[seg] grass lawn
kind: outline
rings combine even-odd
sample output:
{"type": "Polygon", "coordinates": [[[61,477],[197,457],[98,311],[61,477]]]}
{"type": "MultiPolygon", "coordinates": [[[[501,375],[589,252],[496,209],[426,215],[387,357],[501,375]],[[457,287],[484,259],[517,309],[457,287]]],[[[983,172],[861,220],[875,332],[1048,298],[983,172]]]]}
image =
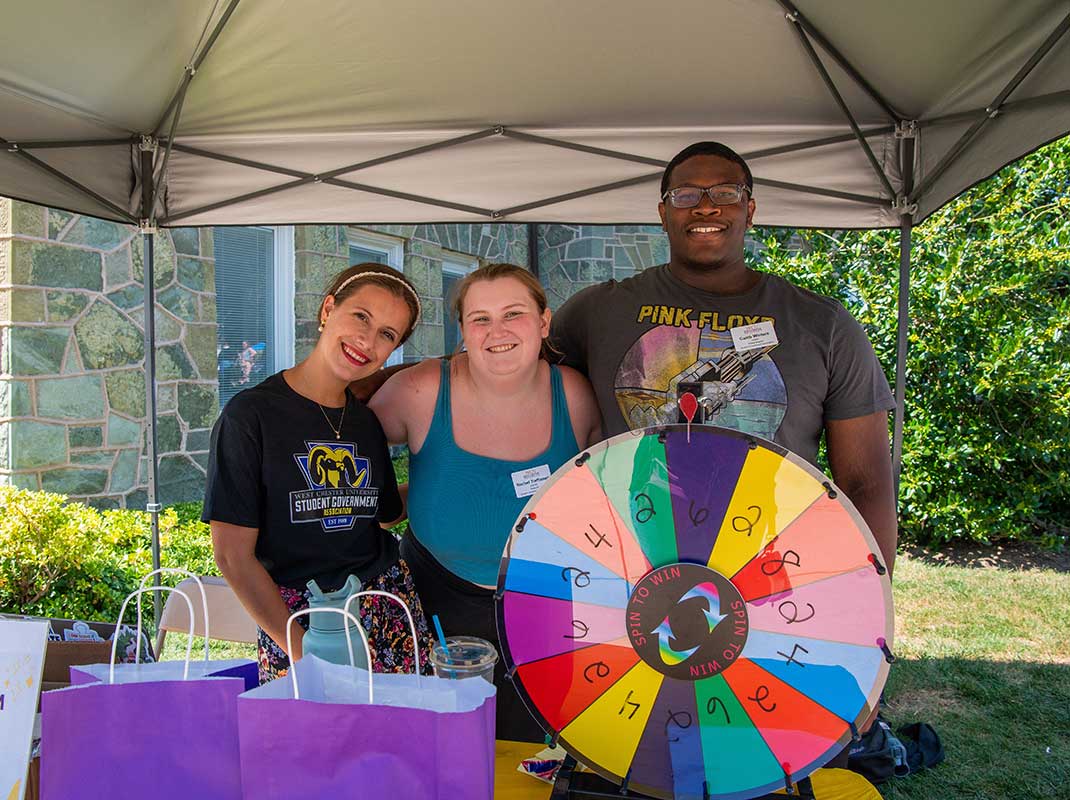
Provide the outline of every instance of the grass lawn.
{"type": "MultiPolygon", "coordinates": [[[[890,781],[879,788],[887,800],[1020,800],[1070,798],[1070,572],[1039,568],[1021,569],[979,568],[938,563],[918,556],[901,556],[896,565],[894,587],[897,613],[895,651],[898,659],[890,673],[885,714],[894,728],[917,720],[931,723],[942,736],[947,756],[946,763],[908,779],[890,781]]],[[[254,646],[212,643],[215,658],[256,657],[254,646]]],[[[185,635],[168,634],[163,658],[183,658],[185,635]]]]}
{"type": "Polygon", "coordinates": [[[897,617],[895,650],[898,659],[890,671],[886,714],[893,728],[914,721],[930,722],[941,735],[947,755],[946,763],[911,778],[887,782],[880,789],[888,800],[922,799],[1021,800],[1070,797],[1070,573],[1046,569],[997,569],[941,564],[917,557],[901,557],[896,564],[894,587],[897,617]]]}

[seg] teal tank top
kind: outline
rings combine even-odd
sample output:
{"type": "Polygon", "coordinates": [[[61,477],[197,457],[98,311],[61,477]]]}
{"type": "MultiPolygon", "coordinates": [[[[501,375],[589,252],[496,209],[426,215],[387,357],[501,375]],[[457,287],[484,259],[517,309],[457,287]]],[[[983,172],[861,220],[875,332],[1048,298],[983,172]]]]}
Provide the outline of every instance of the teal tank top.
{"type": "Polygon", "coordinates": [[[504,460],[477,455],[461,449],[455,443],[452,428],[449,361],[442,360],[440,387],[429,433],[419,452],[410,456],[408,506],[411,532],[441,565],[468,582],[488,586],[496,585],[503,550],[517,518],[535,489],[542,484],[537,474],[550,474],[579,451],[572,428],[560,372],[557,366],[551,364],[552,410],[552,431],[550,446],[537,457],[522,461],[504,460]]]}

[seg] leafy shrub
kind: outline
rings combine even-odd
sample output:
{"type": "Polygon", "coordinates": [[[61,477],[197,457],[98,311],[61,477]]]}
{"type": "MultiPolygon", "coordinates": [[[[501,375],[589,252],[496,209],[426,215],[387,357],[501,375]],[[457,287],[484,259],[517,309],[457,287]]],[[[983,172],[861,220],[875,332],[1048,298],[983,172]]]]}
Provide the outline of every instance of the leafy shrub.
{"type": "Polygon", "coordinates": [[[115,583],[115,571],[110,568],[110,550],[100,535],[100,513],[80,504],[66,504],[64,496],[0,486],[0,610],[50,615],[48,611],[58,608],[58,601],[65,601],[72,588],[77,589],[69,604],[72,613],[81,616],[100,604],[110,585],[115,583]]]}
{"type": "MultiPolygon", "coordinates": [[[[1057,142],[1012,165],[945,206],[914,230],[901,499],[901,532],[909,538],[932,545],[959,538],[983,541],[1037,537],[1053,545],[1070,536],[1070,367],[1070,137],[1057,142]]],[[[798,232],[765,230],[758,233],[765,246],[753,258],[759,268],[785,275],[796,283],[840,299],[865,326],[890,380],[894,381],[899,247],[899,231],[798,232]]]]}
{"type": "MultiPolygon", "coordinates": [[[[0,612],[115,621],[125,596],[136,589],[141,577],[152,570],[150,521],[148,513],[130,510],[99,511],[79,503],[68,503],[63,495],[0,486],[0,612]]],[[[197,574],[219,574],[214,562],[208,526],[188,512],[182,518],[174,508],[166,508],[159,516],[162,566],[185,568],[197,574]]],[[[179,576],[164,576],[163,583],[175,584],[179,576]]]]}

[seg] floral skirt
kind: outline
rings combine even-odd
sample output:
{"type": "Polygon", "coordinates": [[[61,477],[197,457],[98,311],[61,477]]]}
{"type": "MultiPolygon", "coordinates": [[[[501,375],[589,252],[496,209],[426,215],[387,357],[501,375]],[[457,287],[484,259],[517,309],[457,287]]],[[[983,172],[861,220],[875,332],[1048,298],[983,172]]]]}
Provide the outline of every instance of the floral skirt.
{"type": "MultiPolygon", "coordinates": [[[[403,609],[391,599],[379,596],[366,596],[359,599],[359,617],[370,644],[373,672],[414,672],[413,649],[408,621],[403,609]]],[[[379,590],[395,594],[408,604],[414,618],[420,651],[421,673],[432,674],[429,658],[432,640],[421,604],[406,563],[400,560],[379,576],[362,586],[362,590],[379,590]]],[[[273,640],[261,628],[258,633],[259,678],[262,684],[287,674],[290,661],[283,648],[273,640]]],[[[278,586],[281,595],[291,613],[308,608],[310,591],[278,586]]],[[[308,616],[298,618],[296,622],[308,630],[308,616]]]]}

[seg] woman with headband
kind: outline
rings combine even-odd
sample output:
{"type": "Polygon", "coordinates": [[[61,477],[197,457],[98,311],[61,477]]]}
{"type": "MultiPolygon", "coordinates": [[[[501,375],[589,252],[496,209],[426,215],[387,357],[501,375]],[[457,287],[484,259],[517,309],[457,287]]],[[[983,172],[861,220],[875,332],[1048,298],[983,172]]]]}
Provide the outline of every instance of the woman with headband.
{"type": "MultiPolygon", "coordinates": [[[[542,286],[528,270],[509,264],[492,264],[472,272],[458,286],[452,309],[460,323],[465,349],[450,360],[427,360],[390,378],[369,402],[392,443],[407,443],[411,452],[409,494],[410,533],[403,538],[401,550],[412,571],[427,614],[438,614],[447,634],[475,635],[497,644],[493,595],[504,545],[525,503],[561,464],[601,436],[601,421],[591,387],[579,372],[547,363],[550,312],[542,286]]],[[[505,739],[542,742],[543,734],[504,675],[504,662],[500,658],[496,669],[498,737],[505,739]]]]}
{"type": "MultiPolygon", "coordinates": [[[[348,384],[378,371],[391,352],[408,338],[422,313],[414,287],[398,272],[379,264],[360,264],[337,275],[319,308],[319,341],[302,362],[235,396],[226,404],[213,430],[203,519],[209,522],[218,568],[259,627],[258,645],[261,683],[285,673],[291,657],[299,658],[307,616],[294,629],[293,653],[285,653],[287,617],[308,605],[308,582],[314,579],[322,591],[335,591],[354,573],[365,588],[392,592],[408,602],[417,622],[422,664],[427,668],[430,643],[425,618],[395,538],[383,529],[405,517],[383,430],[373,413],[347,390],[348,384]]],[[[388,598],[361,597],[359,614],[370,640],[375,672],[412,672],[413,646],[404,612],[388,598]]]]}

